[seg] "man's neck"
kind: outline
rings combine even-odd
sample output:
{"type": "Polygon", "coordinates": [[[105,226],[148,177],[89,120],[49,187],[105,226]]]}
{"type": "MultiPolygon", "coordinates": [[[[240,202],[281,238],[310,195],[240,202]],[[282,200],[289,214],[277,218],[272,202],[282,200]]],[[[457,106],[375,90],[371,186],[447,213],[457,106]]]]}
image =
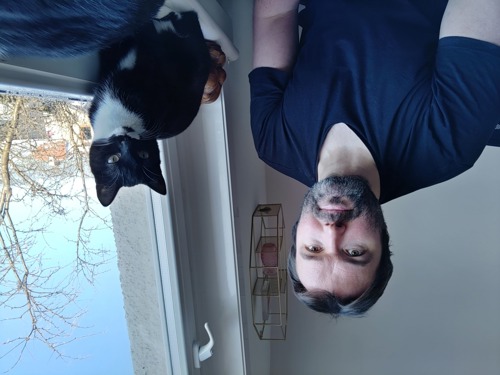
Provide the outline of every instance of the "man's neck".
{"type": "Polygon", "coordinates": [[[366,146],[356,134],[344,123],[337,123],[330,130],[323,144],[317,168],[318,172],[318,180],[321,180],[332,175],[338,175],[342,176],[351,175],[355,175],[363,177],[367,180],[373,192],[378,199],[380,196],[380,180],[378,171],[372,155],[366,146]]]}

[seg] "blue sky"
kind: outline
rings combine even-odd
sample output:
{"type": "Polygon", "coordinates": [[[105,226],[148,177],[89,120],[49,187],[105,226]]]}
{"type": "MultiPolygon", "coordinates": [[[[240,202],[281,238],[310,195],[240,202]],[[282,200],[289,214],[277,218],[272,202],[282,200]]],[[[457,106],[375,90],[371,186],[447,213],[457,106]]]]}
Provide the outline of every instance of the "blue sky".
{"type": "MultiPolygon", "coordinates": [[[[82,337],[60,349],[69,356],[83,358],[73,360],[57,358],[51,350],[35,341],[30,343],[20,363],[7,374],[20,375],[56,375],[60,374],[85,375],[110,375],[117,374],[122,375],[133,374],[133,370],[119,278],[113,234],[111,229],[94,231],[91,247],[101,247],[112,250],[110,254],[111,259],[100,271],[106,271],[97,276],[93,285],[81,281],[82,289],[78,304],[88,312],[76,322],[80,326],[89,328],[74,331],[76,337],[82,337]]],[[[56,219],[46,230],[43,237],[38,236],[36,245],[32,246],[34,251],[42,249],[47,264],[68,264],[74,257],[74,244],[69,241],[75,231],[75,224],[71,217],[77,218],[81,210],[77,202],[68,200],[65,204],[65,208],[73,213],[69,217],[56,219]]],[[[16,323],[0,321],[0,343],[11,337],[16,337],[24,333],[31,322],[21,321],[16,323]]],[[[40,202],[25,202],[14,204],[10,207],[17,220],[23,220],[30,216],[30,211],[36,209],[40,202]]],[[[6,372],[12,364],[13,357],[7,357],[0,360],[0,373],[6,372]]],[[[98,204],[94,207],[103,214],[107,211],[98,204]]],[[[5,318],[8,312],[0,308],[0,318],[5,318]]],[[[89,186],[93,187],[93,182],[89,181],[89,186]]]]}

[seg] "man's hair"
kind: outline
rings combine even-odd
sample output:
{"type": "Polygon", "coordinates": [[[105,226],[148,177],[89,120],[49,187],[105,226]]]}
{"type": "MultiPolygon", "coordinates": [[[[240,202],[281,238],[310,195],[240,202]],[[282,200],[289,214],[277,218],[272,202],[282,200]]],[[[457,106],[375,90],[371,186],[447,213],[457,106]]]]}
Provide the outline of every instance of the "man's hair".
{"type": "Polygon", "coordinates": [[[351,301],[343,301],[332,293],[327,291],[311,292],[307,290],[299,279],[296,267],[296,237],[297,221],[292,230],[292,238],[293,243],[288,258],[288,270],[295,294],[299,300],[306,304],[310,308],[318,312],[329,314],[336,318],[340,316],[361,316],[373,306],[382,295],[393,272],[393,266],[390,257],[392,254],[390,250],[389,240],[389,233],[385,224],[381,230],[381,236],[382,252],[380,262],[376,271],[375,278],[372,284],[362,295],[351,301]]]}

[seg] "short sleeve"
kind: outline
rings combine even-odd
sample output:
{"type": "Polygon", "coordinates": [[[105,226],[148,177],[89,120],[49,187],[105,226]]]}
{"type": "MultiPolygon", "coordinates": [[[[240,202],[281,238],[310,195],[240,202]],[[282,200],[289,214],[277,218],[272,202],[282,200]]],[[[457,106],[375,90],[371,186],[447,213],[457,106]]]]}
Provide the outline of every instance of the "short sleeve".
{"type": "Polygon", "coordinates": [[[284,94],[288,80],[288,74],[277,69],[272,68],[262,67],[253,70],[249,75],[251,94],[251,122],[252,132],[256,148],[259,155],[265,154],[266,147],[265,143],[270,141],[270,138],[276,137],[275,131],[278,131],[283,125],[282,106],[284,94]]]}
{"type": "Polygon", "coordinates": [[[500,47],[490,43],[463,37],[446,37],[439,41],[432,87],[433,93],[433,99],[430,118],[438,118],[442,120],[441,126],[447,129],[452,141],[457,149],[457,162],[461,162],[466,166],[471,166],[480,155],[493,133],[496,126],[500,121],[500,47]]]}
{"type": "Polygon", "coordinates": [[[260,159],[276,170],[309,186],[315,183],[315,179],[310,169],[314,172],[315,168],[309,168],[304,161],[307,155],[302,148],[303,139],[300,127],[290,123],[290,118],[295,119],[294,112],[285,111],[285,93],[288,87],[289,77],[288,73],[272,68],[264,68],[254,69],[249,75],[251,91],[251,124],[255,147],[260,159]]]}
{"type": "Polygon", "coordinates": [[[404,142],[395,165],[389,170],[385,170],[385,188],[383,201],[388,201],[411,192],[446,181],[462,173],[473,166],[490,140],[500,119],[500,47],[483,41],[461,37],[447,37],[439,40],[434,64],[427,78],[419,82],[403,102],[398,112],[397,123],[410,129],[409,136],[404,142]]]}

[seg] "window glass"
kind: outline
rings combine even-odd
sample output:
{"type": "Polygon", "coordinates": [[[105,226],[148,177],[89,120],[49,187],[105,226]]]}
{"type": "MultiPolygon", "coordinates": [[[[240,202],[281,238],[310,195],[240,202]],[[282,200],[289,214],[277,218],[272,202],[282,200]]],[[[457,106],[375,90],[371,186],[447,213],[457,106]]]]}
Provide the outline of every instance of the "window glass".
{"type": "Polygon", "coordinates": [[[89,166],[88,153],[92,133],[87,114],[89,102],[85,100],[54,99],[30,95],[4,94],[0,95],[0,313],[0,371],[12,374],[133,374],[131,354],[117,264],[116,248],[110,211],[99,204],[95,195],[95,186],[89,166]]]}

